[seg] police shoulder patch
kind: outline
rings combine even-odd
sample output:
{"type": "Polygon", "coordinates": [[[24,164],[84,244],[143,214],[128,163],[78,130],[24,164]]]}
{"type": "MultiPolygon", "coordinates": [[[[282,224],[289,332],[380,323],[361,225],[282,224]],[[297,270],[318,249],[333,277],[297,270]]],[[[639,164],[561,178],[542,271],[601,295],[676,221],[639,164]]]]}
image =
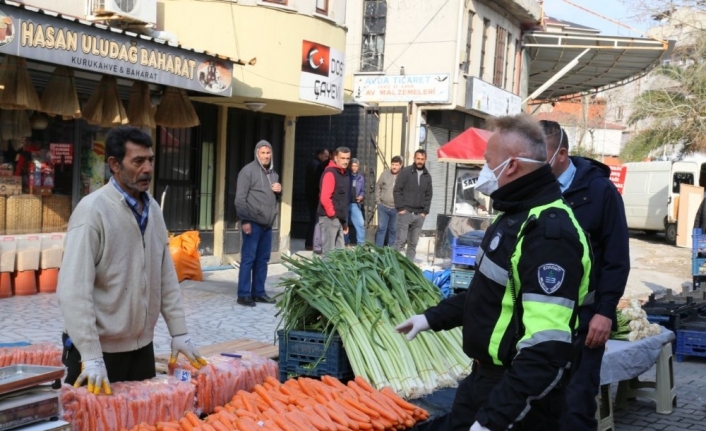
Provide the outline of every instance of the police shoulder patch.
{"type": "Polygon", "coordinates": [[[541,287],[544,292],[550,295],[557,291],[560,288],[565,277],[565,270],[559,265],[552,263],[548,263],[539,266],[537,274],[540,287],[541,287]]]}

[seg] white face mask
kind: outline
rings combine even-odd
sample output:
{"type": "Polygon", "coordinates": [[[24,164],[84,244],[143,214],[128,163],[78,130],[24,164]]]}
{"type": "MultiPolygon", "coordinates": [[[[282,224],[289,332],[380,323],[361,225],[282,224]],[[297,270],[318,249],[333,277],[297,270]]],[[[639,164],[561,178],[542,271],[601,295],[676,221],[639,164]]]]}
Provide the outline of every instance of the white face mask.
{"type": "MultiPolygon", "coordinates": [[[[499,188],[498,182],[498,178],[501,177],[509,162],[513,158],[508,158],[494,169],[490,169],[486,162],[479,175],[475,185],[475,190],[489,196],[496,190],[499,188]],[[501,168],[503,168],[497,176],[495,175],[495,171],[501,168]]],[[[516,160],[534,163],[540,163],[544,164],[545,162],[521,157],[517,157],[516,160]]]]}

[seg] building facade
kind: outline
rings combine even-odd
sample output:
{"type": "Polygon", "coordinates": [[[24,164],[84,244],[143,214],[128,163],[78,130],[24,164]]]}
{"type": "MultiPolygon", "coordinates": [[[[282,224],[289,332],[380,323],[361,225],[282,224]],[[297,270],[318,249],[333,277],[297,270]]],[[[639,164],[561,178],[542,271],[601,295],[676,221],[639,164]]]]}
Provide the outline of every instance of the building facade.
{"type": "MultiPolygon", "coordinates": [[[[522,47],[522,31],[536,24],[541,16],[539,2],[532,0],[470,1],[414,0],[403,4],[379,0],[348,0],[346,16],[346,50],[345,107],[342,119],[320,117],[307,120],[306,127],[299,127],[297,135],[303,161],[318,147],[349,146],[360,160],[369,193],[365,203],[367,226],[374,226],[374,183],[381,172],[388,167],[392,156],[402,155],[406,164],[411,163],[415,149],[424,148],[427,152],[427,166],[433,176],[434,194],[431,215],[425,219],[424,231],[435,230],[436,215],[452,211],[456,168],[455,164],[437,162],[436,150],[469,127],[483,127],[487,117],[520,113],[522,96],[526,95],[527,63],[522,47]],[[343,137],[335,130],[345,117],[348,133],[343,137]]],[[[296,221],[305,221],[305,210],[295,208],[296,221]]],[[[299,196],[305,196],[302,188],[294,191],[299,196]]]]}
{"type": "MultiPolygon", "coordinates": [[[[159,125],[151,129],[156,145],[156,162],[152,193],[162,204],[169,231],[176,234],[188,230],[198,230],[201,238],[200,251],[210,265],[228,264],[237,258],[240,248],[239,220],[234,207],[237,174],[243,166],[253,160],[255,144],[261,139],[268,139],[273,147],[275,169],[279,172],[283,188],[280,213],[273,237],[273,255],[289,249],[289,244],[294,185],[300,172],[294,161],[297,119],[303,116],[334,115],[343,111],[343,84],[345,64],[345,0],[247,0],[219,2],[168,1],[116,2],[26,0],[21,2],[45,15],[57,15],[97,23],[105,35],[121,33],[137,43],[146,40],[156,47],[189,47],[192,56],[208,59],[212,67],[196,68],[193,73],[198,92],[186,87],[200,124],[193,127],[166,127],[159,125]]],[[[89,136],[77,126],[74,134],[46,138],[47,142],[61,142],[70,147],[74,158],[90,160],[96,173],[95,188],[107,180],[104,161],[96,144],[107,129],[89,136]]],[[[132,81],[149,81],[150,97],[158,102],[165,94],[165,83],[137,74],[133,80],[117,78],[121,101],[127,106],[132,81]]],[[[70,186],[73,205],[91,188],[82,189],[80,169],[72,169],[68,176],[75,179],[70,186]]],[[[79,103],[84,106],[102,74],[96,73],[91,88],[79,86],[79,103]]],[[[29,65],[40,71],[51,71],[51,61],[29,65]]],[[[163,60],[166,69],[167,58],[154,57],[155,65],[163,60]]]]}

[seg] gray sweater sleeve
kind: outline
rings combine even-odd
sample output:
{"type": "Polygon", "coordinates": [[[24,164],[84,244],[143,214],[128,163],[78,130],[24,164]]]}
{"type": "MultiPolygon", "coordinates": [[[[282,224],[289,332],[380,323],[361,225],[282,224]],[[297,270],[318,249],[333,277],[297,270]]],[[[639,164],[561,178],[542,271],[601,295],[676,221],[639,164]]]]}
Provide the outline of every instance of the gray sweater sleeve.
{"type": "Polygon", "coordinates": [[[93,360],[103,356],[102,349],[97,328],[94,302],[95,276],[95,267],[101,257],[101,239],[98,229],[90,225],[87,216],[81,222],[76,224],[67,232],[65,250],[58,282],[57,294],[66,330],[81,355],[82,360],[93,360]]]}
{"type": "Polygon", "coordinates": [[[251,175],[249,165],[246,165],[238,174],[236,190],[235,204],[237,215],[242,222],[251,220],[252,217],[249,213],[247,207],[247,199],[251,181],[251,175]]]}

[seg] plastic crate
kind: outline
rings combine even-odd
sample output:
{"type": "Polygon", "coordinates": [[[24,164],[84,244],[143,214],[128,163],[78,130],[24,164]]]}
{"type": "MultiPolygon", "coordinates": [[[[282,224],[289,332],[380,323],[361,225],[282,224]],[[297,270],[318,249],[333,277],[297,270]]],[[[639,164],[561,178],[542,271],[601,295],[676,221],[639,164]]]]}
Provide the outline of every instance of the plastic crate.
{"type": "Polygon", "coordinates": [[[682,362],[685,356],[693,356],[706,357],[706,332],[702,331],[684,330],[677,330],[677,346],[676,350],[677,362],[682,362]]]}
{"type": "Polygon", "coordinates": [[[327,349],[326,344],[330,334],[306,331],[291,331],[286,334],[281,329],[278,333],[279,343],[279,360],[280,380],[284,381],[288,378],[299,376],[319,377],[325,375],[330,375],[345,381],[353,377],[353,371],[342,344],[341,338],[337,335],[333,335],[327,349]]]}
{"type": "Polygon", "coordinates": [[[451,269],[451,289],[468,289],[472,280],[474,276],[475,272],[474,270],[462,269],[451,269]]]}
{"type": "Polygon", "coordinates": [[[452,244],[451,256],[451,260],[452,264],[471,265],[475,265],[475,261],[477,253],[478,253],[479,247],[460,245],[456,245],[456,240],[454,237],[452,244]]]}
{"type": "Polygon", "coordinates": [[[692,275],[697,276],[706,276],[706,258],[701,258],[695,257],[693,258],[692,259],[692,275]]]}
{"type": "Polygon", "coordinates": [[[706,253],[706,234],[702,234],[698,228],[699,233],[695,232],[692,236],[692,251],[696,253],[706,253]]]}

